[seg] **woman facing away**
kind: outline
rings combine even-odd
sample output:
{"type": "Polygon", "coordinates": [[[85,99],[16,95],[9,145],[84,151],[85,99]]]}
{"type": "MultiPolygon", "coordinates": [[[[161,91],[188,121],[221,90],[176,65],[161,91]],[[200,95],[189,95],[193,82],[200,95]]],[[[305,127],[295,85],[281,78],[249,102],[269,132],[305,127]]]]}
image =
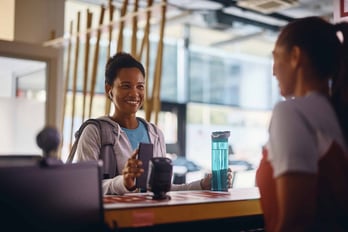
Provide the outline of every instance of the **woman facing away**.
{"type": "Polygon", "coordinates": [[[269,127],[269,139],[263,150],[263,156],[256,174],[256,182],[259,188],[261,197],[260,201],[264,215],[266,231],[272,232],[321,231],[348,231],[347,174],[348,103],[347,73],[348,61],[348,23],[332,24],[318,17],[308,17],[296,20],[290,23],[283,28],[276,42],[273,53],[274,60],[273,73],[278,81],[281,95],[286,99],[275,105],[269,127]],[[339,167],[340,163],[345,166],[339,167]]]}
{"type": "MultiPolygon", "coordinates": [[[[115,108],[113,115],[100,117],[100,119],[107,121],[114,129],[115,142],[113,147],[116,164],[115,170],[116,176],[112,176],[103,180],[103,194],[122,194],[136,191],[136,178],[143,174],[142,162],[137,159],[138,149],[139,143],[152,143],[154,156],[166,156],[165,140],[162,131],[155,125],[135,115],[144,102],[145,86],[145,71],[143,65],[128,53],[120,52],[109,58],[106,65],[105,76],[105,91],[106,95],[112,102],[115,108]]],[[[101,136],[96,125],[90,124],[85,127],[82,133],[79,140],[76,151],[76,155],[77,161],[98,160],[101,149],[101,136]]],[[[172,183],[171,190],[210,190],[211,184],[211,174],[204,176],[203,179],[180,185],[172,183]]],[[[229,184],[232,175],[229,175],[229,179],[227,185],[229,184]]]]}

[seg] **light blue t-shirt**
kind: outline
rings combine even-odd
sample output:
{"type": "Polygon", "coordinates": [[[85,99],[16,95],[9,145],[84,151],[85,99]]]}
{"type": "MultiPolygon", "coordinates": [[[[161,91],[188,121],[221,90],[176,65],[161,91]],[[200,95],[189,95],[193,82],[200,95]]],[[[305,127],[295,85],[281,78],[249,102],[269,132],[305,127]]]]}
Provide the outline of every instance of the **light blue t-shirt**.
{"type": "Polygon", "coordinates": [[[144,123],[139,120],[138,121],[138,127],[134,129],[129,129],[121,127],[123,128],[121,129],[125,131],[132,146],[133,150],[137,149],[139,145],[140,142],[145,143],[150,143],[148,132],[144,124],[144,123]]]}

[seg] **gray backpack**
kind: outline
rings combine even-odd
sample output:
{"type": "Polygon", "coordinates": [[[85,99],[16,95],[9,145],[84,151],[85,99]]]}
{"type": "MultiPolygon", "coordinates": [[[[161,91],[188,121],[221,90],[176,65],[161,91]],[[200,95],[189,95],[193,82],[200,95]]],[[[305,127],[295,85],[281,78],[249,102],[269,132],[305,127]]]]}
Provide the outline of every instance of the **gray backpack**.
{"type": "Polygon", "coordinates": [[[99,154],[99,160],[103,160],[103,178],[106,179],[112,178],[116,176],[118,172],[116,162],[116,158],[114,150],[115,136],[115,127],[109,122],[105,120],[101,119],[88,119],[82,123],[79,129],[75,133],[75,140],[72,147],[66,162],[71,164],[75,155],[80,136],[81,136],[82,132],[87,125],[91,124],[95,125],[98,129],[100,134],[101,144],[101,149],[99,154]]]}

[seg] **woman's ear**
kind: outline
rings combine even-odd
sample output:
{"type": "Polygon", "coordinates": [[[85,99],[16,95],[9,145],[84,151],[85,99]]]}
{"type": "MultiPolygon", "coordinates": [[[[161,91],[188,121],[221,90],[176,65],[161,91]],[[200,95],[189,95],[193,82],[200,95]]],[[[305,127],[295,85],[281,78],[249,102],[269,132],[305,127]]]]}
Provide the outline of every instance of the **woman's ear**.
{"type": "Polygon", "coordinates": [[[290,66],[291,64],[293,68],[298,67],[299,63],[300,64],[302,56],[302,54],[301,50],[298,46],[294,46],[291,50],[291,54],[290,52],[291,57],[290,66]]]}
{"type": "Polygon", "coordinates": [[[108,97],[111,101],[113,96],[112,93],[112,86],[108,84],[105,84],[105,92],[107,97],[108,97]]]}

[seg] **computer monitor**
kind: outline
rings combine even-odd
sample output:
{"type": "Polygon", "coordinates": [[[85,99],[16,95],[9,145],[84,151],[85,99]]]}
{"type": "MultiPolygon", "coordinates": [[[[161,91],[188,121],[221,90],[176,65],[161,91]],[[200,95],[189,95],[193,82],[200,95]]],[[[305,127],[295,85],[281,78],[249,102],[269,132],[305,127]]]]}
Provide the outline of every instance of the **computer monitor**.
{"type": "Polygon", "coordinates": [[[43,158],[42,155],[36,154],[0,154],[0,167],[13,166],[33,166],[38,165],[38,164],[42,159],[43,158]]]}
{"type": "Polygon", "coordinates": [[[6,228],[9,231],[97,231],[101,231],[104,226],[101,180],[101,165],[97,162],[83,162],[85,163],[64,164],[48,166],[38,164],[35,166],[20,166],[0,167],[0,231],[6,228]]]}

